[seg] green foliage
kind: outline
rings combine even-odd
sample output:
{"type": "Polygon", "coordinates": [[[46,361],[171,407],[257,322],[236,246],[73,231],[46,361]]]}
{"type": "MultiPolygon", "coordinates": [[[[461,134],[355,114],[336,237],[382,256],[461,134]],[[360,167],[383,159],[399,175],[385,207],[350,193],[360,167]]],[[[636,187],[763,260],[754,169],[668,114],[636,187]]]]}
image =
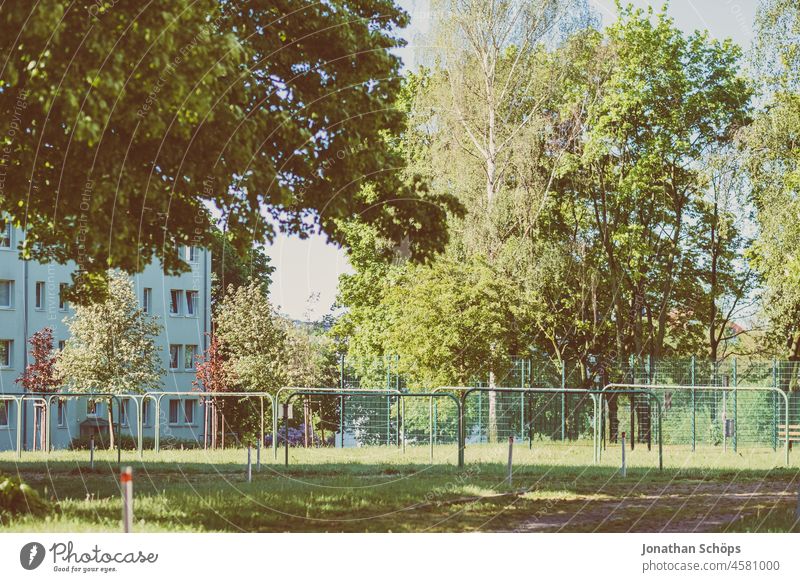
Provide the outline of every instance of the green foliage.
{"type": "Polygon", "coordinates": [[[263,291],[267,294],[275,268],[271,263],[264,246],[255,246],[247,252],[246,256],[242,257],[233,246],[227,233],[214,229],[209,249],[212,257],[212,286],[211,293],[213,305],[222,300],[224,294],[230,287],[237,288],[247,284],[250,280],[254,280],[261,284],[263,291]]]}
{"type": "Polygon", "coordinates": [[[189,268],[172,250],[176,244],[211,245],[214,219],[208,207],[222,210],[232,244],[244,257],[255,242],[271,242],[277,230],[305,235],[320,228],[335,242],[343,242],[339,222],[356,216],[396,242],[408,237],[412,256],[423,259],[445,244],[444,211],[453,204],[447,196],[427,195],[424,184],[385,169],[401,167],[401,159],[386,145],[385,134],[398,131],[404,118],[394,105],[400,82],[400,60],[392,51],[403,44],[396,31],[408,24],[408,16],[390,0],[312,2],[308,0],[247,0],[235,3],[212,0],[180,0],[157,6],[128,1],[109,2],[46,0],[32,7],[18,3],[4,7],[0,20],[0,54],[5,65],[0,87],[0,116],[13,131],[1,132],[3,180],[0,184],[0,209],[27,232],[22,256],[80,264],[71,300],[78,302],[102,295],[109,266],[136,273],[154,256],[170,274],[189,268]]]}
{"type": "Polygon", "coordinates": [[[260,282],[252,280],[248,284],[237,288],[229,286],[227,294],[217,306],[214,316],[216,335],[221,342],[221,350],[226,362],[226,367],[236,383],[236,389],[246,391],[275,391],[286,382],[288,361],[286,330],[280,323],[260,282]]]}
{"type": "Polygon", "coordinates": [[[20,479],[0,473],[0,518],[4,515],[25,515],[41,516],[49,514],[52,510],[51,506],[47,501],[42,499],[36,491],[20,479]]]}
{"type": "Polygon", "coordinates": [[[70,390],[75,391],[121,394],[139,393],[160,388],[163,372],[160,355],[155,340],[161,329],[161,325],[156,317],[148,315],[139,307],[131,279],[118,271],[111,271],[108,276],[108,293],[104,301],[76,307],[74,315],[65,320],[70,334],[57,362],[57,370],[70,390]]]}

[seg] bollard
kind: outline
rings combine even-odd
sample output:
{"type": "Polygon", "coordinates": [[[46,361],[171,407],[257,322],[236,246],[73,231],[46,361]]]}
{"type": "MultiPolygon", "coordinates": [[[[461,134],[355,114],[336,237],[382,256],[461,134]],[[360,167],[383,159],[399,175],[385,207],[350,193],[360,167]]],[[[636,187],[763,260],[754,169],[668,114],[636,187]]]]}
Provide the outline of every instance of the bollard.
{"type": "Polygon", "coordinates": [[[509,435],[508,441],[509,445],[508,456],[508,484],[510,488],[512,485],[512,463],[513,447],[514,437],[509,435]]]}
{"type": "Polygon", "coordinates": [[[132,493],[133,487],[132,469],[129,465],[121,471],[120,477],[120,481],[122,497],[122,507],[123,533],[131,533],[133,520],[133,497],[132,493]]]}
{"type": "Polygon", "coordinates": [[[251,445],[248,444],[247,451],[247,481],[248,483],[252,482],[252,470],[251,449],[251,445]]]}
{"type": "Polygon", "coordinates": [[[94,439],[92,436],[90,439],[90,468],[93,469],[94,467],[94,452],[95,448],[94,439]]]}
{"type": "Polygon", "coordinates": [[[626,469],[626,456],[625,443],[626,433],[622,431],[621,440],[622,458],[621,473],[622,477],[626,477],[627,472],[626,469]]]}

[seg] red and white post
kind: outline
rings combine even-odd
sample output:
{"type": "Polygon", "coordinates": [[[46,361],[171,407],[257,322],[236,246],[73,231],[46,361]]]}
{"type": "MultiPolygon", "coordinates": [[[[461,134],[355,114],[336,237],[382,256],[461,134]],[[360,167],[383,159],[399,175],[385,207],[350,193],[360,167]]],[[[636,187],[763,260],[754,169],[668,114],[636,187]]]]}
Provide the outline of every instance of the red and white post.
{"type": "Polygon", "coordinates": [[[133,520],[133,483],[132,468],[129,466],[123,469],[120,474],[120,481],[122,497],[122,509],[123,533],[131,533],[133,520]]]}

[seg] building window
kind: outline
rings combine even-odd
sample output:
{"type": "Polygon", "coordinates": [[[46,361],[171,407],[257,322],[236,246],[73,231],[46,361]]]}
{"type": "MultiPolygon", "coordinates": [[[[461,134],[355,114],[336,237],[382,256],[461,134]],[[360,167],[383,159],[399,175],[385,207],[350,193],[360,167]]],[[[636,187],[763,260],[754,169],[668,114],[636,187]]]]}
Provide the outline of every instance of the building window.
{"type": "Polygon", "coordinates": [[[0,280],[0,308],[11,308],[13,305],[13,281],[9,280],[0,280]]]}
{"type": "Polygon", "coordinates": [[[152,309],[152,288],[143,288],[142,304],[142,308],[145,313],[151,313],[152,309]]]}
{"type": "Polygon", "coordinates": [[[41,281],[37,281],[35,285],[35,309],[40,310],[44,309],[45,301],[45,282],[41,281]]]}
{"type": "Polygon", "coordinates": [[[197,345],[185,345],[184,348],[184,370],[194,370],[195,366],[195,358],[197,351],[197,345]]]}
{"type": "Polygon", "coordinates": [[[128,408],[129,400],[128,398],[124,398],[120,400],[120,422],[121,426],[127,427],[129,424],[128,408]]]}
{"type": "Polygon", "coordinates": [[[12,246],[12,225],[10,221],[0,219],[0,248],[6,248],[10,249],[12,246]]]}
{"type": "Polygon", "coordinates": [[[169,311],[171,315],[181,315],[181,305],[183,297],[183,292],[180,290],[171,290],[170,293],[170,311],[169,311]]]}
{"type": "Polygon", "coordinates": [[[184,403],[184,419],[186,424],[192,424],[194,421],[194,400],[185,400],[184,403]]]}
{"type": "Polygon", "coordinates": [[[7,427],[9,424],[9,401],[0,401],[0,427],[7,427]]]}
{"type": "Polygon", "coordinates": [[[66,426],[66,404],[65,400],[59,399],[57,405],[57,424],[60,428],[66,426]]]}
{"type": "Polygon", "coordinates": [[[180,346],[172,343],[169,347],[169,368],[172,370],[177,370],[179,366],[180,346]]]}
{"type": "Polygon", "coordinates": [[[187,247],[187,251],[188,261],[191,262],[197,262],[198,260],[198,248],[195,246],[191,245],[187,247]]]}
{"type": "Polygon", "coordinates": [[[68,308],[68,303],[65,298],[66,292],[68,285],[65,283],[59,283],[59,309],[62,311],[66,311],[68,308]]]}
{"type": "Polygon", "coordinates": [[[187,291],[186,293],[187,311],[188,316],[195,316],[197,313],[197,309],[198,291],[187,291]]]}
{"type": "Polygon", "coordinates": [[[98,412],[97,407],[97,402],[93,399],[89,399],[86,404],[87,408],[87,415],[97,415],[98,412]]]}
{"type": "Polygon", "coordinates": [[[65,347],[65,340],[59,340],[58,343],[58,347],[59,351],[63,351],[65,347]]]}
{"type": "Polygon", "coordinates": [[[177,424],[179,422],[180,400],[173,399],[169,401],[169,423],[173,424],[177,424]]]}
{"type": "Polygon", "coordinates": [[[0,340],[0,368],[10,368],[12,365],[12,354],[13,340],[0,340]]]}
{"type": "Polygon", "coordinates": [[[150,426],[150,401],[145,399],[142,403],[142,426],[150,426]]]}

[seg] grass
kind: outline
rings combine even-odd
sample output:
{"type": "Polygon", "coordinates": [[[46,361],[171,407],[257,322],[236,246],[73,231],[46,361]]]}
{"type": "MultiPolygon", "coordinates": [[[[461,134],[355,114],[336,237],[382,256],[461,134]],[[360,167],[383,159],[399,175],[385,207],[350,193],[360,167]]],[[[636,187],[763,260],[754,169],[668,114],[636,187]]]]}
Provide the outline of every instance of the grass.
{"type": "MultiPolygon", "coordinates": [[[[568,446],[535,444],[531,450],[526,444],[515,446],[513,484],[506,482],[507,445],[467,445],[465,467],[457,468],[455,445],[437,445],[432,464],[428,447],[374,447],[358,449],[290,449],[290,465],[283,466],[283,449],[274,461],[270,450],[262,451],[263,468],[254,471],[252,484],[245,481],[245,450],[201,451],[123,452],[123,464],[135,468],[135,531],[403,531],[788,531],[799,528],[794,516],[800,482],[800,455],[793,455],[791,467],[784,467],[782,453],[770,449],[723,453],[714,447],[696,451],[671,445],[664,450],[665,470],[658,471],[656,453],[640,446],[627,454],[629,471],[624,479],[618,473],[619,450],[608,449],[598,465],[593,465],[591,443],[568,446]]],[[[34,532],[119,531],[121,510],[116,452],[97,451],[94,470],[89,469],[87,451],[59,451],[48,454],[26,452],[20,461],[11,452],[0,453],[0,472],[19,476],[57,505],[57,511],[45,519],[22,515],[1,517],[0,530],[34,532]]]]}

